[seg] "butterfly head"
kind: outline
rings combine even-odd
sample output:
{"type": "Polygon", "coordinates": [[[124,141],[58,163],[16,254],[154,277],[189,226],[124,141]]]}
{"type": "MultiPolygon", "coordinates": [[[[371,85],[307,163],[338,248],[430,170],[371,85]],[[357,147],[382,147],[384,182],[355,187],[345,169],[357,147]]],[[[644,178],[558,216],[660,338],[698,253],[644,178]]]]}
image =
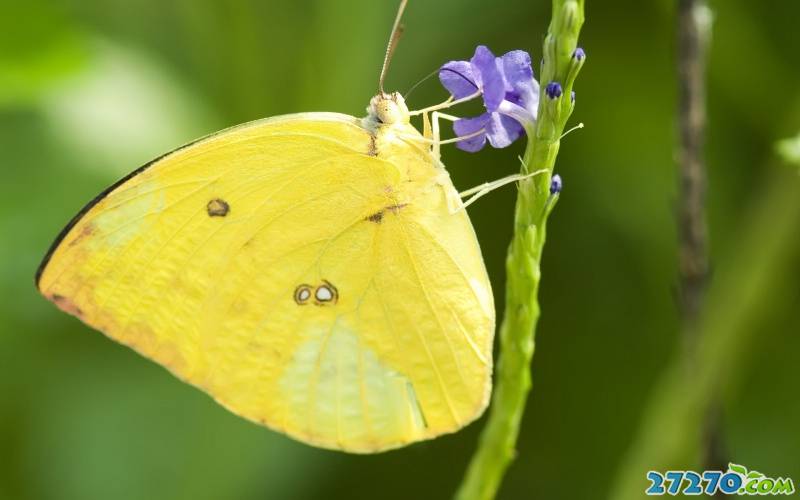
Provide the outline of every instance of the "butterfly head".
{"type": "Polygon", "coordinates": [[[398,92],[386,93],[382,92],[372,98],[368,110],[368,118],[373,120],[379,125],[385,125],[406,124],[410,122],[410,118],[409,111],[402,96],[398,92]]]}

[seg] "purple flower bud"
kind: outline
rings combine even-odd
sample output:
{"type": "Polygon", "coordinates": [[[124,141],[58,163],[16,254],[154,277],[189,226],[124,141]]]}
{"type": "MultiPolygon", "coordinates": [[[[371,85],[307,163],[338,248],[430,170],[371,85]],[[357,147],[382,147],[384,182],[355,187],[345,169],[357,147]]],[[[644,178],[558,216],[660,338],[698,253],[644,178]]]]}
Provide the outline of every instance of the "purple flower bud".
{"type": "Polygon", "coordinates": [[[562,189],[563,184],[560,175],[556,174],[551,178],[550,193],[554,195],[560,193],[562,189]]]}
{"type": "Polygon", "coordinates": [[[563,91],[561,85],[557,82],[551,82],[547,84],[545,89],[546,95],[551,99],[556,99],[562,96],[563,91]]]}
{"type": "Polygon", "coordinates": [[[575,91],[571,91],[571,102],[574,103],[576,99],[576,96],[575,91]]]}
{"type": "Polygon", "coordinates": [[[572,57],[578,61],[584,60],[585,56],[585,51],[580,47],[579,47],[575,49],[575,50],[572,57]]]}

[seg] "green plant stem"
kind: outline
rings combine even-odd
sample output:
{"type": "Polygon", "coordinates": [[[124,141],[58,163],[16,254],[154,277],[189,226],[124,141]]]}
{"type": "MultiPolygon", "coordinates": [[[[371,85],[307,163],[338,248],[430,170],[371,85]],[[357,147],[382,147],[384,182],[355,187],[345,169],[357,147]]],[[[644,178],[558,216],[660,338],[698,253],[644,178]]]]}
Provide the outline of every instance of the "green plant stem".
{"type": "Polygon", "coordinates": [[[550,182],[564,127],[573,109],[570,97],[573,83],[582,63],[572,58],[583,21],[583,0],[554,0],[552,21],[544,44],[544,61],[541,78],[542,88],[537,124],[527,132],[528,144],[523,160],[522,174],[545,169],[547,173],[520,182],[515,212],[514,234],[509,249],[506,262],[507,280],[504,319],[500,329],[500,349],[494,395],[488,421],[480,437],[478,449],[472,458],[465,477],[456,495],[458,500],[485,500],[494,498],[504,475],[515,455],[515,446],[525,405],[531,386],[530,365],[534,350],[534,332],[539,317],[538,290],[541,275],[540,264],[546,233],[546,220],[558,197],[549,195],[550,182]],[[548,98],[543,89],[550,81],[558,81],[563,86],[563,95],[557,99],[548,98]]]}

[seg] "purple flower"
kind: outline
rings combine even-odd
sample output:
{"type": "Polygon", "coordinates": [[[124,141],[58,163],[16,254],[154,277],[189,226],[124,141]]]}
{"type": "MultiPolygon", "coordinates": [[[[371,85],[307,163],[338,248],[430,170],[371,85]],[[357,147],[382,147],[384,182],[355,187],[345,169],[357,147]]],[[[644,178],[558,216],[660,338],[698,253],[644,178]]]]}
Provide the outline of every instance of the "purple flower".
{"type": "Polygon", "coordinates": [[[498,58],[486,46],[478,46],[471,61],[451,61],[442,66],[439,72],[440,81],[456,100],[481,96],[487,111],[476,117],[457,120],[454,124],[454,131],[458,136],[475,135],[458,142],[457,147],[465,151],[474,152],[482,149],[487,141],[495,148],[502,148],[508,146],[522,135],[527,127],[532,126],[536,119],[539,95],[539,84],[534,78],[529,54],[520,50],[511,51],[498,58]]]}
{"type": "Polygon", "coordinates": [[[556,174],[551,177],[550,193],[554,195],[560,193],[562,189],[563,185],[562,179],[561,179],[560,175],[556,174]]]}

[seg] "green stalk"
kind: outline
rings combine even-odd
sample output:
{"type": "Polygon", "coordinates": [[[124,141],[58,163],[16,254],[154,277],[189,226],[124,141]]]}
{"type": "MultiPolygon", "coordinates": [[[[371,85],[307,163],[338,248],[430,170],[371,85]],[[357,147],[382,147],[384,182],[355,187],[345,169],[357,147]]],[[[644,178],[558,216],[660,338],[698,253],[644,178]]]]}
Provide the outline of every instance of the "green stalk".
{"type": "Polygon", "coordinates": [[[534,350],[534,332],[539,317],[538,290],[541,275],[540,264],[546,233],[546,220],[559,196],[550,194],[550,182],[564,128],[574,106],[570,97],[573,84],[583,62],[572,58],[583,21],[583,0],[553,0],[553,14],[544,46],[544,61],[541,71],[541,89],[537,123],[527,131],[528,143],[523,159],[522,174],[544,170],[544,174],[536,175],[520,182],[515,212],[514,234],[508,252],[506,263],[507,278],[504,320],[500,328],[500,349],[494,394],[488,421],[480,437],[478,449],[472,458],[465,477],[456,495],[457,500],[486,500],[494,498],[504,475],[515,455],[515,446],[526,401],[531,387],[530,366],[534,350]],[[546,95],[545,86],[552,81],[559,82],[564,90],[560,98],[552,99],[546,95]]]}

